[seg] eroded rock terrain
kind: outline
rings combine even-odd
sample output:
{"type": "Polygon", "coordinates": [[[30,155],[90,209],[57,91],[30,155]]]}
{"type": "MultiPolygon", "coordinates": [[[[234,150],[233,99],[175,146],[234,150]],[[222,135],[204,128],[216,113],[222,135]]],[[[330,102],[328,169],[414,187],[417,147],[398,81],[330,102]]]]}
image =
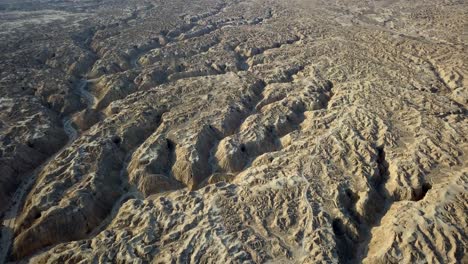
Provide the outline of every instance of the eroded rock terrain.
{"type": "Polygon", "coordinates": [[[449,0],[424,1],[374,0],[323,1],[319,0],[213,0],[175,1],[141,0],[40,1],[4,0],[0,6],[0,210],[3,220],[0,241],[0,262],[41,263],[464,263],[468,262],[468,167],[466,162],[468,129],[467,50],[466,20],[468,5],[465,1],[449,0]]]}

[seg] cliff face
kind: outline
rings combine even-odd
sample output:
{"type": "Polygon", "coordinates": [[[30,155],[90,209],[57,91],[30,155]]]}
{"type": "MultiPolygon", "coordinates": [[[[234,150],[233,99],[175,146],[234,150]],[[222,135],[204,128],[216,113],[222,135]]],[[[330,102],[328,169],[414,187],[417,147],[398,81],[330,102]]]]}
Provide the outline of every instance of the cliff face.
{"type": "Polygon", "coordinates": [[[0,60],[0,209],[3,213],[0,260],[40,263],[88,262],[143,263],[241,263],[288,262],[309,263],[466,263],[468,194],[467,139],[467,40],[464,31],[467,4],[462,1],[355,1],[337,2],[321,1],[239,0],[235,1],[199,0],[195,1],[119,1],[27,4],[19,1],[0,3],[0,60]]]}

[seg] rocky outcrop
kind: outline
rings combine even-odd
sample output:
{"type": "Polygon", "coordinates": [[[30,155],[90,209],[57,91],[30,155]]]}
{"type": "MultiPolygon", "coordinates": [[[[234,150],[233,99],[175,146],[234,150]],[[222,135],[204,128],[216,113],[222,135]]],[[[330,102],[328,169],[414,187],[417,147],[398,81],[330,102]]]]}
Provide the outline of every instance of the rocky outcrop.
{"type": "Polygon", "coordinates": [[[64,145],[67,139],[66,135],[62,129],[60,120],[56,114],[41,105],[39,100],[30,97],[16,98],[4,97],[0,99],[0,142],[1,146],[0,151],[0,170],[2,175],[0,179],[0,211],[6,209],[14,192],[21,182],[28,179],[30,173],[50,156],[64,145]]]}
{"type": "Polygon", "coordinates": [[[0,30],[0,110],[0,205],[8,209],[1,232],[0,261],[42,263],[87,262],[144,263],[220,263],[358,263],[465,263],[467,253],[467,146],[466,41],[463,36],[463,20],[467,4],[459,1],[376,1],[370,4],[359,0],[341,2],[320,1],[238,0],[72,2],[67,4],[43,1],[47,11],[7,1],[7,5],[25,11],[29,16],[0,7],[0,30]]]}

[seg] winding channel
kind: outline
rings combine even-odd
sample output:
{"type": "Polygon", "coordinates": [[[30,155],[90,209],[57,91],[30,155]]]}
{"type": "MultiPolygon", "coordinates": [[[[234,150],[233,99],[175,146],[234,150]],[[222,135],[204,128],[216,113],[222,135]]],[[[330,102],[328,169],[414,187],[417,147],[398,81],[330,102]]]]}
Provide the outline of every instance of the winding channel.
{"type": "MultiPolygon", "coordinates": [[[[41,171],[53,160],[69,147],[78,137],[79,133],[73,126],[73,116],[77,114],[77,112],[67,116],[62,119],[63,129],[68,137],[68,142],[58,151],[46,160],[29,175],[24,177],[24,181],[20,185],[12,197],[10,205],[4,214],[0,234],[0,263],[6,263],[12,243],[14,232],[16,225],[16,220],[19,210],[23,204],[25,196],[32,187],[41,171]]],[[[80,98],[84,99],[87,108],[93,108],[95,104],[96,98],[86,89],[89,83],[96,81],[96,79],[87,79],[83,78],[78,81],[76,92],[80,98]]]]}

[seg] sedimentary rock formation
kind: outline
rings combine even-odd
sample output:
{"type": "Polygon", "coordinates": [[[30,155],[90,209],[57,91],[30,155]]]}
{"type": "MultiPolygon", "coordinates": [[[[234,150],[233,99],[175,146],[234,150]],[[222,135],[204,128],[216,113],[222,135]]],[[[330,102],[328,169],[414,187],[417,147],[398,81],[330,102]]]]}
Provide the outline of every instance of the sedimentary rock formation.
{"type": "Polygon", "coordinates": [[[468,168],[466,163],[468,129],[467,40],[464,32],[467,4],[462,1],[361,1],[280,0],[108,1],[27,3],[15,0],[0,3],[0,211],[3,217],[0,250],[0,261],[43,263],[219,263],[289,263],[464,263],[467,259],[468,168]]]}

